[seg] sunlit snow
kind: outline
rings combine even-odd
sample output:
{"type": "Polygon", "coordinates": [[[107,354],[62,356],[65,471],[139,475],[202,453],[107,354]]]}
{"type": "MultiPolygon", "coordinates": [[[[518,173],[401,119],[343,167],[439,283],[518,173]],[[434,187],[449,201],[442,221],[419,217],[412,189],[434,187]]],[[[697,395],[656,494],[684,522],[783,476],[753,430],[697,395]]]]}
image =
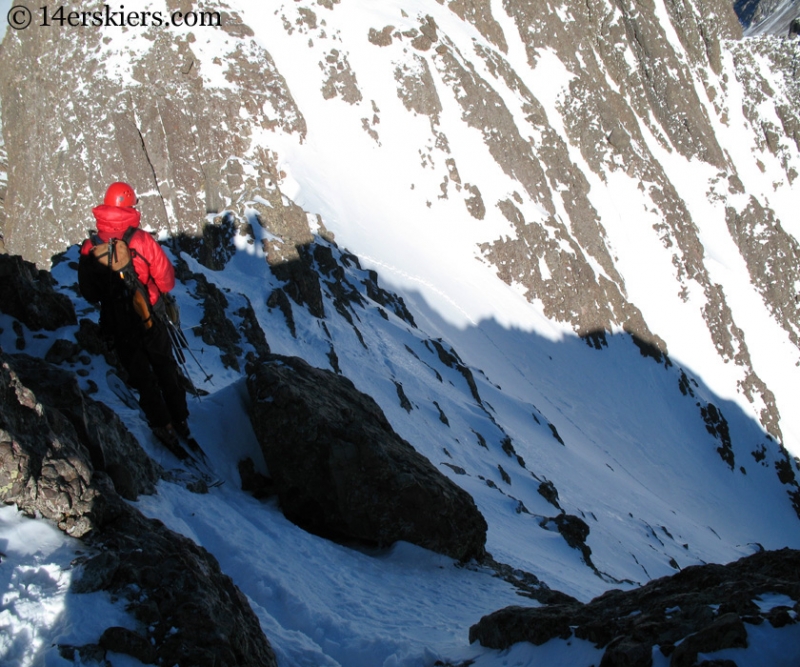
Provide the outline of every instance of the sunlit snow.
{"type": "MultiPolygon", "coordinates": [[[[393,73],[399,64],[420,65],[399,46],[380,50],[366,40],[370,28],[410,29],[429,13],[465,60],[493,46],[443,4],[421,0],[342,0],[333,11],[314,6],[326,23],[313,34],[288,33],[281,16],[296,26],[298,2],[230,1],[255,32],[254,43],[270,53],[308,124],[305,140],[279,130],[253,134],[253,149],[266,144],[278,154],[282,195],[305,209],[316,233],[317,216],[364,268],[377,270],[382,287],[400,293],[419,327],[414,329],[393,315],[382,316],[372,301],[359,315],[364,345],[328,301],[327,331],[304,309],[295,308],[297,338],[290,333],[281,313],[265,305],[278,282],[265,263],[262,242],[278,240],[244,207],[255,238],[235,237],[237,254],[222,272],[212,272],[184,254],[189,267],[229,293],[247,295],[273,350],[329,369],[328,351],[334,343],[343,374],[378,402],[399,434],[472,495],[489,524],[488,549],[497,560],[533,573],[552,588],[586,601],[611,588],[630,588],[696,563],[731,561],[763,548],[800,547],[798,520],[771,467],[755,463],[751,453],[766,440],[753,406],[740,394],[741,369],[719,358],[702,317],[703,294],[695,282],[680,291],[671,252],[652,229],[661,221],[649,188],[621,171],[593,175],[574,145],[569,157],[584,170],[617,269],[652,330],[667,340],[674,366],[668,369],[640,355],[628,336],[617,331],[603,351],[592,350],[566,326],[545,318],[541,302],[525,300],[524,287],[504,284],[476,248],[516,231],[493,205],[479,221],[466,213],[463,192],[440,197],[446,157],[455,156],[463,183],[480,181],[487,203],[525,193],[491,158],[480,131],[461,122],[462,110],[431,63],[453,154],[431,145],[432,118],[408,112],[398,95],[393,73]],[[538,520],[558,513],[537,491],[543,480],[554,481],[563,510],[586,519],[595,573],[558,533],[543,529],[538,520]],[[333,47],[343,51],[368,97],[353,105],[321,97],[321,63],[333,47]],[[731,427],[738,466],[733,471],[722,463],[695,407],[702,400],[720,405],[731,427]],[[478,409],[460,374],[439,364],[424,342],[439,338],[454,348],[474,374],[486,409],[478,409]],[[695,396],[683,396],[676,387],[680,370],[696,381],[695,396]],[[378,142],[365,131],[360,119],[371,116],[379,108],[378,142]],[[411,415],[398,405],[395,382],[401,384],[415,407],[411,415]],[[500,449],[503,432],[510,437],[525,469],[500,449]],[[434,399],[451,420],[447,428],[432,407],[434,399]],[[458,476],[444,462],[469,472],[458,476]],[[481,448],[476,432],[490,441],[481,448]]],[[[493,651],[468,643],[468,628],[486,614],[510,604],[535,604],[485,569],[457,567],[453,561],[403,542],[381,552],[348,548],[310,535],[285,520],[276,501],[259,502],[239,490],[238,460],[250,456],[262,471],[265,465],[248,418],[242,375],[223,365],[218,352],[195,335],[203,314],[189,284],[175,287],[192,350],[203,368],[188,360],[188,373],[210,395],[192,400],[190,424],[226,483],[205,496],[162,481],[155,496],[141,497],[134,506],[209,550],[248,598],[283,667],[429,667],[438,662],[489,667],[511,666],[586,667],[599,664],[603,651],[576,639],[493,651]]],[[[3,507],[0,517],[0,663],[13,667],[64,667],[56,645],[93,643],[108,624],[136,626],[119,605],[103,594],[77,595],[68,590],[84,547],[46,524],[3,507]]],[[[698,223],[711,279],[723,287],[759,374],[776,393],[787,447],[800,453],[800,372],[798,355],[755,291],[725,226],[725,207],[747,204],[734,196],[718,201],[728,186],[713,169],[667,150],[639,118],[641,134],[698,223]]],[[[742,111],[743,90],[725,56],[727,123],[712,122],[749,191],[768,198],[787,228],[796,235],[797,183],[774,189],[782,167],[754,145],[742,111]]],[[[510,45],[505,57],[536,96],[553,128],[564,135],[559,101],[572,75],[550,50],[538,50],[534,69],[512,23],[497,0],[490,3],[510,45]]],[[[748,626],[751,647],[706,657],[735,660],[740,666],[797,667],[799,632],[748,626]]],[[[154,441],[144,421],[106,388],[104,362],[95,358],[88,378],[101,388],[96,398],[113,407],[152,457],[168,469],[178,463],[154,441]]],[[[193,48],[205,86],[231,89],[221,56],[229,47],[227,32],[197,31],[193,48]]],[[[146,39],[130,30],[123,49],[115,40],[105,45],[107,71],[126,80],[146,39]]],[[[43,357],[52,342],[25,331],[26,353],[43,357]]],[[[3,316],[0,347],[14,351],[17,335],[3,316]]],[[[545,220],[545,210],[520,195],[526,220],[545,220]]],[[[65,261],[53,273],[66,292],[76,277],[65,261]]],[[[131,658],[112,656],[113,667],[133,666],[131,658]]],[[[510,107],[519,103],[515,93],[503,91],[510,107]]],[[[485,62],[475,57],[475,67],[488,78],[485,62]]],[[[759,604],[778,605],[787,600],[767,597],[759,604]]],[[[654,650],[654,667],[669,663],[654,650]]],[[[269,205],[257,194],[249,205],[269,205]]],[[[70,339],[72,329],[53,334],[70,339]]]]}

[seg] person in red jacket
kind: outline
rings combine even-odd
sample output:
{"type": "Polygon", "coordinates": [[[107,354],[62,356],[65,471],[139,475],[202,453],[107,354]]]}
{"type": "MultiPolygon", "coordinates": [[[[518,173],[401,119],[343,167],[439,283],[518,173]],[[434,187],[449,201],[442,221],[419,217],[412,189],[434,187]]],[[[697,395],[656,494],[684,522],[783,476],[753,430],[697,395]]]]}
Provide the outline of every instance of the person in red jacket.
{"type": "Polygon", "coordinates": [[[97,234],[92,238],[86,239],[81,247],[78,273],[81,292],[88,301],[101,303],[101,328],[112,339],[119,361],[127,372],[129,384],[139,392],[139,403],[156,437],[169,447],[177,444],[179,436],[189,438],[187,401],[178,366],[172,355],[170,338],[166,323],[160,317],[153,317],[151,326],[146,329],[121,323],[104,323],[103,309],[107,298],[98,279],[108,281],[108,272],[101,278],[92,270],[91,253],[97,242],[107,243],[112,239],[121,239],[130,228],[135,230],[127,240],[134,269],[147,294],[153,312],[163,312],[162,296],[175,286],[174,268],[162,248],[149,233],[140,229],[140,212],[134,208],[138,200],[132,187],[125,182],[114,182],[107,189],[103,204],[94,208],[92,212],[96,220],[97,234]]]}

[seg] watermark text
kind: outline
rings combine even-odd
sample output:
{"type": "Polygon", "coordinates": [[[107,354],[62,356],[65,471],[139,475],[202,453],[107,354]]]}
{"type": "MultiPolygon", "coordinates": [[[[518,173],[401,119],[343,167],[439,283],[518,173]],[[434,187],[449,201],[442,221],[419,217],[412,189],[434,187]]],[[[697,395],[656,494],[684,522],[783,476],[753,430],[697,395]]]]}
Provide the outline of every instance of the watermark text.
{"type": "Polygon", "coordinates": [[[216,11],[176,11],[169,13],[157,11],[128,11],[124,5],[114,6],[105,4],[101,10],[81,11],[62,5],[54,7],[42,6],[34,11],[22,5],[12,6],[7,15],[8,26],[16,30],[23,30],[32,25],[45,28],[86,28],[119,27],[143,28],[152,27],[222,27],[222,14],[216,11]]]}

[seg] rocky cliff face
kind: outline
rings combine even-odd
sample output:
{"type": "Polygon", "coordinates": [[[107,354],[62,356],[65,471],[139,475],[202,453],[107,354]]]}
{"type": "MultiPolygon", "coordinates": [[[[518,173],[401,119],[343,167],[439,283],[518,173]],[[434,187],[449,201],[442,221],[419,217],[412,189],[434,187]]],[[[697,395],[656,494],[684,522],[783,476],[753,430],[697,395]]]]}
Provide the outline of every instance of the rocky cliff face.
{"type": "MultiPolygon", "coordinates": [[[[330,221],[290,200],[298,188],[324,193],[367,177],[338,171],[292,175],[283,168],[300,150],[319,151],[321,164],[335,165],[340,157],[315,137],[341,131],[330,122],[357,124],[365,141],[336,148],[366,158],[376,151],[387,158],[363,188],[397,189],[388,146],[413,123],[418,165],[405,213],[410,219],[438,209],[458,229],[479,229],[470,250],[546,316],[586,336],[622,328],[649,345],[699,361],[713,353],[763,425],[780,440],[790,397],[768,379],[797,357],[799,322],[794,296],[799,281],[796,230],[786,219],[800,164],[800,121],[794,77],[797,43],[740,40],[742,31],[731,4],[723,1],[550,3],[546,8],[516,1],[439,0],[413,15],[400,9],[391,23],[362,6],[358,28],[351,27],[350,4],[325,0],[281,3],[265,14],[244,0],[230,6],[207,2],[201,9],[219,11],[219,28],[31,28],[9,32],[1,48],[0,91],[8,166],[5,235],[9,249],[46,265],[51,255],[83,237],[107,183],[121,177],[137,184],[144,219],[158,231],[214,239],[206,225],[229,225],[265,248],[273,265],[297,258],[297,247],[341,225],[348,243],[347,208],[325,201],[330,221]],[[759,321],[740,303],[730,303],[734,284],[717,270],[707,242],[721,233],[729,235],[746,270],[746,280],[791,345],[783,360],[769,366],[762,349],[751,351],[759,321]],[[630,232],[656,245],[668,260],[657,275],[622,245],[630,232]],[[674,347],[682,326],[658,317],[667,304],[683,312],[704,347],[674,347]],[[654,298],[647,289],[648,280],[671,285],[654,298]],[[701,182],[688,183],[682,176],[683,165],[702,175],[701,182]],[[477,150],[486,158],[478,170],[469,156],[477,150]]],[[[380,227],[387,208],[369,199],[367,219],[380,227]]],[[[199,5],[169,0],[168,10],[200,10],[199,5]]]]}
{"type": "MultiPolygon", "coordinates": [[[[283,79],[268,54],[251,40],[252,32],[231,12],[214,40],[216,71],[201,71],[191,46],[197,40],[190,34],[175,37],[167,31],[146,30],[134,40],[110,40],[102,31],[87,29],[51,34],[52,39],[39,39],[35,34],[11,33],[3,48],[7,74],[1,87],[11,168],[7,212],[13,220],[35,215],[37,225],[9,225],[7,242],[26,257],[46,264],[54,250],[81,238],[94,223],[89,210],[100,202],[109,181],[123,177],[136,184],[142,215],[154,228],[171,233],[201,233],[208,217],[259,196],[272,200],[270,184],[276,182],[275,159],[268,146],[253,141],[257,133],[279,128],[303,138],[306,126],[283,79]],[[49,166],[42,169],[44,155],[49,166]],[[33,151],[32,135],[37,137],[33,151]]],[[[288,230],[275,223],[275,231],[297,241],[288,230]]]]}
{"type": "MultiPolygon", "coordinates": [[[[8,170],[7,155],[0,125],[0,237],[3,237],[5,222],[5,201],[7,194],[7,174],[8,170]]],[[[0,118],[2,114],[2,108],[0,102],[0,118]]]]}

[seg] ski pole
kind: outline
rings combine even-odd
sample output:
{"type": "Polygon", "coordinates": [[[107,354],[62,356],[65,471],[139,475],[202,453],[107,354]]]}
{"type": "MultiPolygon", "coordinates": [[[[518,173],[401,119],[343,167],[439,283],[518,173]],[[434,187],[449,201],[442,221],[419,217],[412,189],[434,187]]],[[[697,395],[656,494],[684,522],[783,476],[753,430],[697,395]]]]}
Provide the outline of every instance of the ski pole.
{"type": "MultiPolygon", "coordinates": [[[[180,333],[179,341],[182,337],[182,343],[185,343],[185,348],[189,353],[192,358],[195,362],[200,370],[205,375],[204,382],[211,382],[213,375],[207,373],[207,372],[200,363],[196,356],[192,350],[188,345],[188,343],[182,333],[180,333]]],[[[170,322],[170,326],[172,330],[176,329],[175,325],[170,322]]]]}
{"type": "Polygon", "coordinates": [[[168,329],[173,355],[181,365],[185,366],[186,360],[181,348],[185,347],[182,342],[176,335],[174,329],[174,325],[169,324],[168,329]]]}
{"type": "Polygon", "coordinates": [[[193,382],[191,381],[190,376],[186,362],[186,358],[181,349],[183,346],[178,338],[175,334],[171,320],[168,324],[167,329],[170,339],[172,353],[175,360],[183,370],[183,374],[187,381],[191,389],[192,394],[199,400],[201,398],[199,393],[193,382]]]}

